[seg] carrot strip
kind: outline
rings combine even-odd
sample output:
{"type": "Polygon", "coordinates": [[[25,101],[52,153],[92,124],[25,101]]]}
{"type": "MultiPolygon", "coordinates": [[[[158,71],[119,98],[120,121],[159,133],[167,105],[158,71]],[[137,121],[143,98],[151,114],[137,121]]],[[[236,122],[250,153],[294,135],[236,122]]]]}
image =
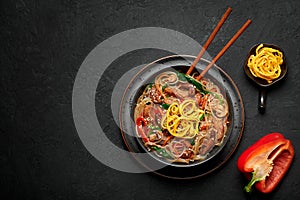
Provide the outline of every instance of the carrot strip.
{"type": "Polygon", "coordinates": [[[204,110],[205,107],[208,99],[208,94],[206,94],[203,98],[201,109],[202,110],[204,110]]]}
{"type": "Polygon", "coordinates": [[[162,146],[165,146],[170,140],[171,139],[174,137],[171,135],[169,136],[168,136],[166,140],[164,142],[162,146]]]}

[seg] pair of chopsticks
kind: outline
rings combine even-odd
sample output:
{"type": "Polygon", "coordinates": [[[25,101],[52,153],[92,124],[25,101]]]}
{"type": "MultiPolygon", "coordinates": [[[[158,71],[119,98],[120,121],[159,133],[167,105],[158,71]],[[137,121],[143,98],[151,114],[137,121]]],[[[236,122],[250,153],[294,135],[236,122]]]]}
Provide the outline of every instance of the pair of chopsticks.
{"type": "MultiPolygon", "coordinates": [[[[249,25],[250,25],[251,21],[249,18],[244,24],[228,42],[223,48],[213,59],[205,68],[200,74],[200,75],[196,77],[196,81],[197,79],[199,81],[217,61],[229,48],[238,38],[245,30],[249,25]]],[[[210,44],[225,21],[228,17],[232,10],[230,7],[229,7],[224,14],[215,28],[209,37],[199,53],[196,58],[191,65],[189,69],[186,73],[186,75],[190,75],[191,71],[192,72],[196,65],[199,61],[210,44]]]]}

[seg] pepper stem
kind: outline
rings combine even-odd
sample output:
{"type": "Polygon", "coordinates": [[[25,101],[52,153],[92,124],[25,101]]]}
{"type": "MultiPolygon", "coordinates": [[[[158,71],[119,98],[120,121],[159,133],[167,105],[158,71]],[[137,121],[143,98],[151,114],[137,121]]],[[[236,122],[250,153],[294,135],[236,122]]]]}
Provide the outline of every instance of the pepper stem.
{"type": "Polygon", "coordinates": [[[252,178],[248,184],[248,185],[245,186],[244,189],[246,192],[251,192],[252,188],[252,187],[254,184],[255,183],[262,180],[264,178],[260,177],[256,177],[256,172],[255,171],[251,174],[253,174],[252,177],[252,178]]]}

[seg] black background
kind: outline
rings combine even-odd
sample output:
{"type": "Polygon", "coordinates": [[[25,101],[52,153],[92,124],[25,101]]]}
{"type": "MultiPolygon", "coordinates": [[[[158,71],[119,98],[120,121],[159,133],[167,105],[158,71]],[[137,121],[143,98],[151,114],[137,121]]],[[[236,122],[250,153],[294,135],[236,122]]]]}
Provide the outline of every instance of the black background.
{"type": "MultiPolygon", "coordinates": [[[[277,1],[210,1],[131,1],[41,0],[0,0],[1,46],[0,72],[1,76],[0,95],[0,181],[1,199],[218,199],[300,199],[299,147],[300,143],[300,107],[300,52],[299,48],[300,36],[300,1],[281,0],[277,1]],[[81,142],[75,128],[72,115],[72,90],[77,71],[85,58],[93,48],[106,39],[125,30],[148,26],[169,28],[184,33],[202,44],[229,5],[234,10],[209,48],[210,55],[215,55],[246,19],[250,18],[254,22],[218,62],[234,80],[239,88],[244,102],[246,118],[243,137],[237,150],[228,162],[220,168],[207,176],[189,181],[181,181],[162,178],[150,173],[142,174],[132,174],[118,171],[104,165],[89,154],[81,142]],[[249,146],[264,135],[276,131],[281,132],[293,142],[296,153],[293,164],[284,179],[274,192],[265,196],[256,191],[251,194],[246,194],[242,191],[246,181],[236,167],[238,156],[249,146]],[[268,91],[267,109],[263,116],[257,110],[258,88],[247,79],[242,68],[244,60],[250,47],[261,42],[277,44],[286,52],[288,71],[287,78],[268,91]]],[[[105,78],[100,79],[96,101],[110,106],[110,91],[122,74],[132,66],[136,66],[164,56],[169,53],[152,49],[146,49],[129,53],[115,61],[105,72],[105,78]]],[[[97,106],[98,118],[110,139],[121,148],[125,148],[118,127],[111,123],[112,117],[110,112],[102,113],[101,106],[97,106]]]]}

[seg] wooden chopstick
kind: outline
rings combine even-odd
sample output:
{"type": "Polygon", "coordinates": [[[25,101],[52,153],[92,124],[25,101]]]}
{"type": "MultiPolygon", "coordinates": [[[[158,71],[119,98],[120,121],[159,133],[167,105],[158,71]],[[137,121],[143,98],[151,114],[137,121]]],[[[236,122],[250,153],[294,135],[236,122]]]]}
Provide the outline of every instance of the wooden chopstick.
{"type": "Polygon", "coordinates": [[[238,38],[245,30],[250,24],[252,22],[249,18],[245,23],[237,32],[223,48],[217,55],[217,56],[213,58],[213,59],[205,68],[201,73],[201,74],[195,79],[199,81],[215,63],[228,49],[238,38]]]}
{"type": "Polygon", "coordinates": [[[229,6],[228,8],[224,14],[223,15],[219,22],[209,37],[206,42],[203,46],[201,50],[198,54],[196,58],[193,62],[189,69],[186,73],[186,75],[188,75],[192,72],[196,65],[199,61],[210,44],[211,43],[225,21],[228,17],[232,10],[229,6]]]}

